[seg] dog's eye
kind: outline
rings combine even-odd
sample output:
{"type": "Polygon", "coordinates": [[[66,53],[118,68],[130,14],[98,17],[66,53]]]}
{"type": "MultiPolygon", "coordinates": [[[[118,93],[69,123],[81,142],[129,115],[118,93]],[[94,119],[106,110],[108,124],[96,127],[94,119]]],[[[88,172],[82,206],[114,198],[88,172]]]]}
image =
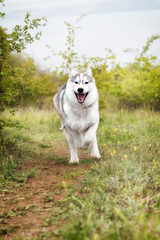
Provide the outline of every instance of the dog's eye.
{"type": "Polygon", "coordinates": [[[88,84],[90,82],[85,82],[85,84],[88,84]]]}
{"type": "Polygon", "coordinates": [[[77,80],[75,83],[76,84],[78,84],[77,80]]]}

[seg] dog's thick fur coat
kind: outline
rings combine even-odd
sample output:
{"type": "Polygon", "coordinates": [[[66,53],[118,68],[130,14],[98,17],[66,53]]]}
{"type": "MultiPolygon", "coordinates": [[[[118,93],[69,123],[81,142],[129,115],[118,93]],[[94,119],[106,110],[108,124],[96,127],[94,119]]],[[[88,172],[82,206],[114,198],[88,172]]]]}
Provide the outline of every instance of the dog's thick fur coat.
{"type": "Polygon", "coordinates": [[[77,152],[77,148],[91,148],[91,156],[94,158],[100,158],[100,156],[97,143],[96,132],[99,122],[99,115],[98,94],[97,89],[95,84],[95,80],[92,76],[91,69],[88,69],[86,73],[78,73],[73,70],[71,72],[67,83],[60,87],[59,91],[54,97],[54,104],[60,116],[61,122],[61,129],[63,129],[66,137],[69,144],[70,152],[70,159],[69,163],[78,163],[79,161],[77,152]]]}

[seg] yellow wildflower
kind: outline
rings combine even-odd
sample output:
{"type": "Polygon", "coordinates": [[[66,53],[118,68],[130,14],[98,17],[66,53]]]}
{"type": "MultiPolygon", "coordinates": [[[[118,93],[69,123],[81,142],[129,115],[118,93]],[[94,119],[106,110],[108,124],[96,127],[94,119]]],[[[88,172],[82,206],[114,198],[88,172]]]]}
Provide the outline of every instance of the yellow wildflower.
{"type": "Polygon", "coordinates": [[[126,132],[126,129],[123,129],[123,132],[126,132]]]}
{"type": "Polygon", "coordinates": [[[103,145],[104,146],[106,146],[105,142],[103,145]]]}
{"type": "Polygon", "coordinates": [[[114,128],[114,132],[117,132],[118,130],[118,128],[114,128]]]}
{"type": "Polygon", "coordinates": [[[125,153],[125,158],[127,158],[127,155],[125,153]]]}
{"type": "Polygon", "coordinates": [[[137,149],[136,145],[134,148],[135,152],[137,149]]]}

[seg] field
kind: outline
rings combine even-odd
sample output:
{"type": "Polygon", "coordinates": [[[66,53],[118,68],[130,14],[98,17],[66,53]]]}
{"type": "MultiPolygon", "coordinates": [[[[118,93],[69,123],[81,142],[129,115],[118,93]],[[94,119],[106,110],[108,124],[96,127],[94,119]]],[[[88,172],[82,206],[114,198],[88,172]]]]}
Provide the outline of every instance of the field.
{"type": "Polygon", "coordinates": [[[21,125],[16,127],[5,127],[6,148],[9,154],[1,163],[0,188],[0,239],[10,239],[21,240],[30,239],[37,240],[41,239],[92,240],[105,240],[109,239],[113,240],[130,239],[140,240],[147,239],[160,239],[160,140],[160,113],[146,110],[102,110],[100,114],[100,123],[98,131],[98,141],[101,154],[101,160],[97,161],[91,159],[88,151],[80,151],[80,165],[68,165],[69,155],[68,146],[62,131],[59,131],[60,124],[58,115],[54,111],[42,110],[31,108],[16,110],[14,115],[10,116],[9,110],[4,111],[1,118],[6,119],[19,120],[21,125]]]}
{"type": "MultiPolygon", "coordinates": [[[[79,16],[74,24],[66,23],[66,38],[64,48],[56,52],[48,46],[51,52],[51,56],[57,55],[62,60],[62,64],[53,71],[45,70],[35,66],[34,59],[24,55],[23,51],[30,44],[41,37],[41,27],[45,26],[47,21],[46,17],[38,18],[32,18],[30,12],[27,12],[23,22],[15,26],[11,31],[0,25],[0,161],[0,240],[40,240],[45,239],[70,240],[160,240],[160,89],[160,61],[156,56],[152,56],[148,51],[153,43],[160,39],[160,34],[150,36],[141,49],[127,49],[128,52],[137,50],[133,63],[127,62],[124,67],[117,62],[115,53],[110,49],[105,48],[104,57],[96,56],[90,57],[86,55],[80,56],[76,49],[76,39],[77,31],[80,27],[80,22],[84,15],[79,16]],[[99,94],[100,122],[97,134],[101,158],[98,162],[90,158],[89,151],[79,151],[80,163],[76,165],[69,165],[69,154],[68,145],[63,134],[59,129],[60,123],[58,115],[53,108],[53,96],[61,85],[67,81],[69,72],[74,68],[78,70],[86,69],[90,65],[95,79],[99,94]]],[[[0,18],[4,18],[6,13],[1,10],[0,18]]],[[[0,0],[2,7],[4,1],[0,0]]]]}

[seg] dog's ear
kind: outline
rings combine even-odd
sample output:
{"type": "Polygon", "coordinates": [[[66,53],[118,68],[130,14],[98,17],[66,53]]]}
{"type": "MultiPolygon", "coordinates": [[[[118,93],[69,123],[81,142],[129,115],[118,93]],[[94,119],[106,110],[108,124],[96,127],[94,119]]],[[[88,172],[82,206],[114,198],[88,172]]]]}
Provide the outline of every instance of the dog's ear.
{"type": "Polygon", "coordinates": [[[92,77],[92,72],[91,68],[88,68],[86,72],[86,74],[92,77]]]}
{"type": "Polygon", "coordinates": [[[75,75],[79,73],[74,69],[73,68],[70,72],[69,76],[70,74],[70,77],[76,76],[75,75]]]}

